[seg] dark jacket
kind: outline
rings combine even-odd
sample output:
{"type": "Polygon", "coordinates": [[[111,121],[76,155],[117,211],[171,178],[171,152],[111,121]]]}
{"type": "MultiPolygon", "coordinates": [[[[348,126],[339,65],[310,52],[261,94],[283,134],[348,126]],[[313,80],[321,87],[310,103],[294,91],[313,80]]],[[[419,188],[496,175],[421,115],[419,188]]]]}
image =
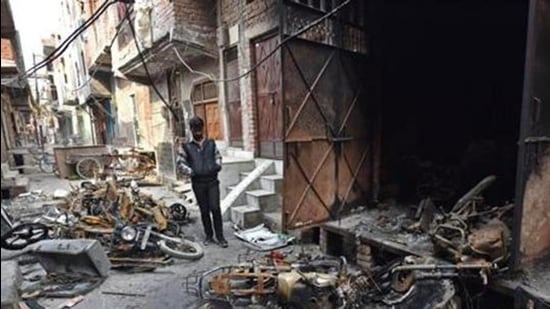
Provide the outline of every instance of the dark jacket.
{"type": "Polygon", "coordinates": [[[214,140],[210,139],[206,139],[201,145],[197,142],[193,141],[184,143],[179,155],[177,162],[178,166],[183,173],[191,176],[193,182],[209,182],[217,179],[218,172],[221,170],[221,156],[217,148],[214,140]]]}

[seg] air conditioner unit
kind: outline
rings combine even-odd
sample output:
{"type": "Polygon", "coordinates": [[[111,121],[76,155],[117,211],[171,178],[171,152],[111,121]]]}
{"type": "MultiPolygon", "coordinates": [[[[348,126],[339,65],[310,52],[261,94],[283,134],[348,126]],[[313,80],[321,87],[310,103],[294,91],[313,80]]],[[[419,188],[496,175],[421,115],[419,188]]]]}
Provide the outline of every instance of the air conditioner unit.
{"type": "Polygon", "coordinates": [[[218,47],[223,49],[223,48],[227,47],[229,40],[229,32],[227,26],[222,26],[217,28],[217,43],[218,47]]]}

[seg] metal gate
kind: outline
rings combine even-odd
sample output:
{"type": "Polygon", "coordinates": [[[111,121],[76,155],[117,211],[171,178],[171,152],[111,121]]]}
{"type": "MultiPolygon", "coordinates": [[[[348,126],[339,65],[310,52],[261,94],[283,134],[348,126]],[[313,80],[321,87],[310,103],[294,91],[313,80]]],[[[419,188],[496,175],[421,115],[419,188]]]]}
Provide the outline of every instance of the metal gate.
{"type": "Polygon", "coordinates": [[[350,207],[359,204],[366,203],[371,190],[372,157],[372,122],[368,117],[366,94],[363,87],[365,82],[365,56],[316,43],[297,39],[291,41],[282,48],[283,95],[285,119],[284,132],[285,153],[284,158],[284,185],[283,224],[286,229],[294,229],[337,218],[350,207]]]}

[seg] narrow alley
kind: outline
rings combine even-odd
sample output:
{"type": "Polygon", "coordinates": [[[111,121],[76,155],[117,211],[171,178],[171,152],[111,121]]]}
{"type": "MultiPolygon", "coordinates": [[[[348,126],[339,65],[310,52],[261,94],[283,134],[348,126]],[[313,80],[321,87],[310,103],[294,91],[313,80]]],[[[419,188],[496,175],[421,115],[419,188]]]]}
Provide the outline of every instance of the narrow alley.
{"type": "Polygon", "coordinates": [[[2,309],[45,308],[340,308],[500,308],[529,309],[550,308],[550,78],[550,0],[473,1],[285,0],[1,0],[2,42],[1,126],[2,200],[2,309]]]}

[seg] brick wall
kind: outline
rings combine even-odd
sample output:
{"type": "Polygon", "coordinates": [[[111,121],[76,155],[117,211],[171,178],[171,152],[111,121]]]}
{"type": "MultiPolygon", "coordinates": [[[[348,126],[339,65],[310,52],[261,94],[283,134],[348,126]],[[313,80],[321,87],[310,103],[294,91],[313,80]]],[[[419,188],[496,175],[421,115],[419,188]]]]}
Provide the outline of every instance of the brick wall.
{"type": "MultiPolygon", "coordinates": [[[[253,65],[253,59],[254,47],[251,42],[255,39],[273,31],[278,27],[279,23],[278,0],[256,0],[249,3],[245,0],[220,0],[220,19],[223,25],[228,29],[238,24],[239,26],[239,42],[237,46],[238,51],[239,71],[241,73],[248,71],[253,65]]],[[[257,128],[254,96],[255,90],[255,82],[252,74],[240,79],[241,102],[242,114],[243,142],[245,150],[255,152],[257,148],[256,141],[256,134],[257,128]]]]}
{"type": "Polygon", "coordinates": [[[11,60],[15,61],[15,54],[11,40],[6,38],[2,38],[1,41],[1,59],[4,59],[11,60]]]}
{"type": "Polygon", "coordinates": [[[137,119],[137,123],[139,138],[139,146],[149,150],[154,149],[153,137],[150,133],[150,129],[152,121],[152,112],[146,108],[150,105],[149,87],[140,84],[121,79],[117,79],[115,85],[116,85],[115,100],[117,121],[117,128],[115,136],[115,140],[119,141],[124,144],[131,145],[136,145],[135,123],[133,119],[137,119]],[[133,106],[131,96],[134,95],[136,107],[133,106]]]}
{"type": "Polygon", "coordinates": [[[216,1],[212,0],[204,0],[200,1],[192,0],[177,0],[173,2],[175,21],[175,25],[174,38],[179,40],[191,42],[204,48],[205,50],[214,54],[216,53],[216,26],[217,22],[216,9],[216,1]]]}
{"type": "MultiPolygon", "coordinates": [[[[90,67],[92,63],[96,61],[103,49],[108,46],[116,33],[119,21],[117,9],[117,5],[111,5],[93,24],[85,33],[84,37],[86,38],[84,46],[86,66],[90,67]]],[[[85,3],[85,17],[88,18],[95,12],[96,12],[101,3],[97,1],[89,1],[85,3]]]]}
{"type": "Polygon", "coordinates": [[[224,23],[229,26],[230,25],[236,24],[239,19],[239,14],[240,10],[239,9],[239,5],[241,1],[244,2],[244,0],[221,0],[220,10],[221,8],[220,14],[222,23],[224,23]]]}
{"type": "MultiPolygon", "coordinates": [[[[115,95],[116,99],[117,113],[117,130],[116,139],[126,141],[130,145],[134,145],[137,132],[137,142],[138,146],[147,150],[154,150],[156,153],[159,171],[164,176],[175,178],[175,171],[173,161],[173,134],[170,125],[171,117],[169,112],[156,94],[150,87],[138,83],[120,79],[117,79],[116,86],[117,90],[115,95]],[[134,95],[135,108],[132,103],[131,95],[134,95]]],[[[165,98],[168,98],[168,87],[167,82],[156,81],[156,86],[165,98]]]]}
{"type": "Polygon", "coordinates": [[[338,256],[344,256],[349,263],[355,263],[357,259],[358,251],[357,240],[355,236],[345,232],[339,233],[321,227],[320,232],[319,238],[319,242],[320,250],[324,253],[329,255],[338,256]]]}
{"type": "Polygon", "coordinates": [[[182,0],[169,1],[171,0],[160,0],[155,2],[153,8],[151,12],[151,19],[153,30],[153,41],[159,40],[167,34],[168,34],[175,22],[175,14],[174,9],[175,3],[182,0]]]}
{"type": "MultiPolygon", "coordinates": [[[[153,46],[160,40],[166,38],[169,34],[173,40],[184,41],[199,47],[213,55],[217,55],[216,42],[216,2],[213,0],[158,0],[152,5],[151,14],[151,21],[153,46]]],[[[119,37],[115,59],[114,67],[119,67],[125,64],[130,60],[137,56],[137,52],[129,27],[125,25],[119,37]]],[[[136,25],[134,26],[138,32],[136,25]]]]}

